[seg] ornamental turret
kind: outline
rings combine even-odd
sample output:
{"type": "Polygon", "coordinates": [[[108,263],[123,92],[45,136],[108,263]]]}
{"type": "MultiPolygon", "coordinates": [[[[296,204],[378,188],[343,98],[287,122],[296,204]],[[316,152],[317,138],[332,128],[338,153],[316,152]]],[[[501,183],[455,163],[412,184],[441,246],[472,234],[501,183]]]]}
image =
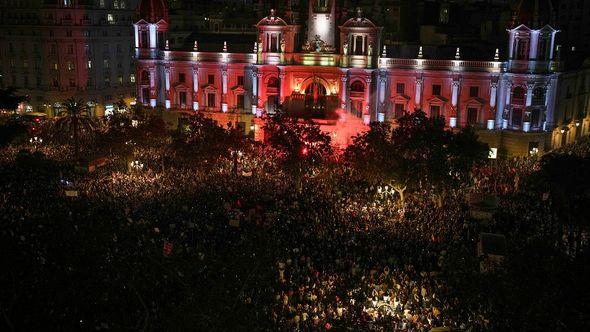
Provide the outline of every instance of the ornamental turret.
{"type": "Polygon", "coordinates": [[[139,20],[134,24],[135,36],[135,47],[142,49],[163,49],[165,46],[167,30],[168,30],[168,10],[164,0],[142,0],[139,5],[138,10],[139,20]]]}

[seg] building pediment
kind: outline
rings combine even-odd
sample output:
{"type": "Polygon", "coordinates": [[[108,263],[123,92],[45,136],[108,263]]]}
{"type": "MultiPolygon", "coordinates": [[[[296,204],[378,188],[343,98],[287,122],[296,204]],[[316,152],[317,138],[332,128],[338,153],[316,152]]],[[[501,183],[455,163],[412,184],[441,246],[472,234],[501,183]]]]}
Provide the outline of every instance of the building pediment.
{"type": "Polygon", "coordinates": [[[468,105],[472,105],[483,106],[486,104],[486,100],[482,98],[478,97],[471,97],[464,102],[464,104],[468,105]]]}
{"type": "Polygon", "coordinates": [[[512,29],[512,30],[524,32],[531,32],[529,31],[533,30],[524,24],[522,24],[518,26],[517,27],[512,29]]]}
{"type": "Polygon", "coordinates": [[[245,93],[247,92],[242,85],[237,85],[230,89],[235,93],[245,93]]]}
{"type": "Polygon", "coordinates": [[[442,96],[434,95],[436,96],[433,96],[426,101],[429,103],[438,103],[443,104],[448,102],[449,100],[446,98],[442,96]]]}
{"type": "Polygon", "coordinates": [[[216,91],[217,89],[214,85],[210,84],[205,84],[207,85],[202,86],[202,89],[206,91],[216,91]]]}
{"type": "Polygon", "coordinates": [[[549,25],[545,25],[544,27],[539,30],[539,31],[549,33],[554,32],[558,32],[560,31],[555,29],[549,25]]]}
{"type": "Polygon", "coordinates": [[[391,97],[391,100],[395,102],[407,102],[412,98],[404,94],[398,94],[391,97]]]}
{"type": "Polygon", "coordinates": [[[188,89],[188,88],[185,83],[179,82],[177,83],[176,83],[172,86],[176,89],[188,89]]]}

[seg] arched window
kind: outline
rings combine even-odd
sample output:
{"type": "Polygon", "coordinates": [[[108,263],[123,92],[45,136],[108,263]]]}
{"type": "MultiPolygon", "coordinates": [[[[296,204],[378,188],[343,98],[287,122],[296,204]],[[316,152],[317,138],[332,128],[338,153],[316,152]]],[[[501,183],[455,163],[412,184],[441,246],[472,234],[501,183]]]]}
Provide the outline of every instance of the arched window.
{"type": "Polygon", "coordinates": [[[515,48],[514,52],[515,54],[516,60],[528,60],[529,54],[529,39],[527,38],[517,38],[515,42],[515,48]]]}
{"type": "Polygon", "coordinates": [[[356,81],[351,84],[351,91],[354,92],[364,92],[365,88],[363,83],[360,81],[356,81]]]}
{"type": "Polygon", "coordinates": [[[525,91],[523,87],[519,86],[518,86],[514,88],[513,93],[513,98],[515,102],[523,101],[525,97],[525,91]]]}
{"type": "Polygon", "coordinates": [[[139,39],[140,37],[139,44],[141,48],[148,48],[149,46],[148,33],[147,29],[142,29],[141,31],[140,29],[140,34],[139,39]]]}
{"type": "Polygon", "coordinates": [[[308,85],[306,89],[305,88],[305,93],[308,95],[316,94],[320,96],[325,96],[327,93],[327,91],[323,84],[322,84],[318,82],[314,82],[314,83],[308,85]]]}
{"type": "Polygon", "coordinates": [[[538,46],[537,59],[540,60],[549,60],[550,54],[550,45],[551,41],[550,36],[545,36],[541,35],[540,37],[539,35],[538,46]]]}

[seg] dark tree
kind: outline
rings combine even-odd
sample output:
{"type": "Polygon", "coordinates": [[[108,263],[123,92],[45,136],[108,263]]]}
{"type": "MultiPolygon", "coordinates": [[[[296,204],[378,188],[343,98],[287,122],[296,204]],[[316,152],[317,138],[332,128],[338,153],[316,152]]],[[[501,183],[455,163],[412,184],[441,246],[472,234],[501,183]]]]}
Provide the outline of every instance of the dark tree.
{"type": "Polygon", "coordinates": [[[370,182],[377,182],[378,185],[384,184],[392,187],[400,196],[401,204],[405,199],[405,193],[408,187],[410,177],[409,170],[409,166],[403,156],[399,154],[392,140],[392,124],[373,122],[369,130],[354,137],[353,144],[348,147],[344,154],[345,161],[351,165],[362,176],[370,182]]]}
{"type": "Polygon", "coordinates": [[[238,153],[247,148],[248,142],[240,129],[229,125],[225,128],[218,125],[217,122],[200,114],[194,114],[189,117],[186,124],[179,126],[175,141],[175,149],[177,149],[190,159],[200,162],[204,161],[209,162],[214,162],[222,158],[232,158],[235,166],[237,164],[238,153]]]}
{"type": "Polygon", "coordinates": [[[28,100],[28,96],[20,96],[16,94],[17,89],[12,87],[4,89],[0,89],[0,109],[4,110],[13,111],[13,113],[17,109],[19,104],[28,100]]]}
{"type": "Polygon", "coordinates": [[[400,195],[403,201],[405,190],[409,188],[413,191],[419,188],[428,189],[438,198],[440,204],[447,188],[455,188],[465,183],[469,177],[470,171],[475,164],[483,162],[488,154],[488,146],[477,141],[477,136],[471,128],[466,128],[459,132],[454,132],[445,128],[444,118],[429,118],[423,111],[417,111],[399,118],[396,126],[392,130],[388,124],[373,124],[369,132],[363,133],[356,137],[353,144],[347,150],[346,155],[358,171],[364,174],[370,180],[371,178],[392,186],[400,195]]]}
{"type": "Polygon", "coordinates": [[[55,123],[55,127],[59,133],[66,137],[67,141],[73,144],[75,158],[78,159],[80,151],[80,145],[84,139],[88,137],[91,134],[95,127],[94,120],[89,115],[89,110],[87,104],[82,100],[77,100],[72,97],[64,102],[62,110],[59,112],[58,117],[55,123]]]}
{"type": "Polygon", "coordinates": [[[295,118],[290,117],[280,114],[266,118],[264,129],[266,140],[279,154],[284,166],[296,172],[299,176],[304,170],[318,165],[329,160],[333,157],[333,149],[331,143],[331,137],[320,129],[319,126],[310,122],[302,122],[295,118]]]}

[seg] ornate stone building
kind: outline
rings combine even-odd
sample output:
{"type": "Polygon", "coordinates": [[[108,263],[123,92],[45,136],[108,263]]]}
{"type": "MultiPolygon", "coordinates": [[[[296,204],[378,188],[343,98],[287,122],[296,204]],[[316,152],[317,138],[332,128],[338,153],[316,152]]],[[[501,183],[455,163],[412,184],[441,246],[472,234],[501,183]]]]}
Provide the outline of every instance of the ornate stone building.
{"type": "Polygon", "coordinates": [[[338,143],[345,145],[350,142],[350,136],[365,128],[372,121],[394,121],[405,113],[420,109],[432,116],[443,116],[450,128],[472,125],[478,129],[481,138],[504,155],[520,155],[550,149],[557,141],[552,135],[561,131],[555,117],[560,67],[554,41],[558,32],[551,26],[532,28],[521,25],[508,30],[508,53],[502,62],[498,54],[483,54],[480,61],[462,60],[460,47],[452,59],[430,59],[421,51],[413,58],[390,58],[385,47],[381,46],[381,30],[360,11],[338,27],[334,18],[335,0],[310,0],[307,29],[281,17],[273,10],[257,23],[258,39],[250,53],[232,53],[226,42],[218,52],[199,52],[197,40],[191,50],[170,49],[166,41],[168,15],[164,0],[143,0],[139,8],[141,19],[134,24],[137,60],[138,101],[146,105],[161,105],[170,111],[203,112],[223,123],[234,122],[259,136],[261,117],[282,107],[286,112],[314,120],[336,137],[338,143]]]}

